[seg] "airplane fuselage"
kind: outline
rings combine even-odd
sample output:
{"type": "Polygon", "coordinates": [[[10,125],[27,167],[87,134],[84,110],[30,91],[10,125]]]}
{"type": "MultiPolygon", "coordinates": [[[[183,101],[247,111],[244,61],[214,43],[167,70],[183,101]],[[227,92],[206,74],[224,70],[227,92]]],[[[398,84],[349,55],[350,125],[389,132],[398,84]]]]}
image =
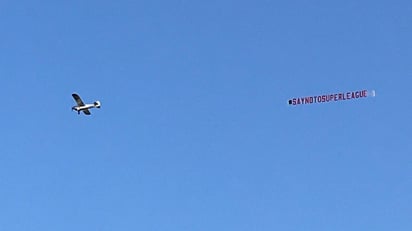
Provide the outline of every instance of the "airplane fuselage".
{"type": "Polygon", "coordinates": [[[79,111],[77,112],[85,110],[92,108],[100,108],[94,104],[86,104],[83,106],[74,106],[73,105],[72,110],[79,111]]]}

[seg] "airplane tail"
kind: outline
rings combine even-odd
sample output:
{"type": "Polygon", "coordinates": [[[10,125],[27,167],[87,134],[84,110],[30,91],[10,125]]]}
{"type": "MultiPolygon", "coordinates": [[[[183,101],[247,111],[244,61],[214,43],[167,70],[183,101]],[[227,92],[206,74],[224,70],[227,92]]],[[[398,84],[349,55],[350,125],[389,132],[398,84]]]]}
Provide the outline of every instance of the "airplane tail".
{"type": "Polygon", "coordinates": [[[101,106],[101,105],[100,101],[96,101],[95,100],[94,105],[96,108],[100,108],[101,106]]]}

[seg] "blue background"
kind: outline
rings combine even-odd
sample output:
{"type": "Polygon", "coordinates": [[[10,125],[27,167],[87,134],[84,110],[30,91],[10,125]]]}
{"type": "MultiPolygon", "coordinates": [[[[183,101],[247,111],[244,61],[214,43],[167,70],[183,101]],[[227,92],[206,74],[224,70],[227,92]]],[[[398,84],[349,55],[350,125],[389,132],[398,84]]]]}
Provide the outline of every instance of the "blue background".
{"type": "Polygon", "coordinates": [[[2,88],[0,159],[0,230],[15,231],[46,230],[205,230],[267,231],[280,230],[412,230],[412,164],[411,120],[412,1],[392,1],[331,1],[321,0],[263,1],[222,0],[198,1],[136,1],[128,0],[20,1],[2,0],[0,4],[0,81],[2,88]],[[294,97],[374,88],[377,94],[374,98],[290,107],[286,101],[294,97]],[[102,109],[92,109],[90,117],[69,111],[74,104],[72,92],[78,92],[85,102],[102,101],[102,109]]]}

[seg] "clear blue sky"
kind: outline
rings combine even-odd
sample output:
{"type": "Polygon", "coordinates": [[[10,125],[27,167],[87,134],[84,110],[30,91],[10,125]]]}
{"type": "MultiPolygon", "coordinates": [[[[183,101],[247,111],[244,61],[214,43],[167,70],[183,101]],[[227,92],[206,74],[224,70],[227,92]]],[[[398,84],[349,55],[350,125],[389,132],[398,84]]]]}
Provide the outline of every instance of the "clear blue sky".
{"type": "Polygon", "coordinates": [[[187,231],[269,231],[412,230],[412,127],[411,123],[412,45],[412,1],[391,1],[371,0],[317,1],[238,1],[222,0],[200,1],[134,1],[130,0],[20,1],[2,0],[0,4],[0,77],[2,99],[0,155],[0,230],[15,231],[166,230],[187,231]],[[361,100],[291,107],[286,104],[290,97],[374,88],[378,96],[361,100]],[[89,117],[71,112],[73,91],[79,93],[86,102],[100,100],[103,108],[93,110],[89,117]]]}

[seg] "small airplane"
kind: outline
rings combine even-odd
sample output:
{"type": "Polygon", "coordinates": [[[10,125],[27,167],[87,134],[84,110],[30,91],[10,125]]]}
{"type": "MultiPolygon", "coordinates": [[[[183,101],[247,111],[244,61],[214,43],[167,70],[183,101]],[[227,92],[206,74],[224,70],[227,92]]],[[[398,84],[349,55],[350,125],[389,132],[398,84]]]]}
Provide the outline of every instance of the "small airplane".
{"type": "Polygon", "coordinates": [[[100,108],[101,106],[101,105],[100,101],[96,101],[92,104],[84,104],[79,95],[75,93],[73,93],[72,96],[76,102],[77,104],[77,106],[73,106],[72,108],[72,112],[74,110],[78,112],[79,115],[82,110],[85,115],[89,115],[91,114],[89,110],[89,109],[94,108],[100,108]]]}

